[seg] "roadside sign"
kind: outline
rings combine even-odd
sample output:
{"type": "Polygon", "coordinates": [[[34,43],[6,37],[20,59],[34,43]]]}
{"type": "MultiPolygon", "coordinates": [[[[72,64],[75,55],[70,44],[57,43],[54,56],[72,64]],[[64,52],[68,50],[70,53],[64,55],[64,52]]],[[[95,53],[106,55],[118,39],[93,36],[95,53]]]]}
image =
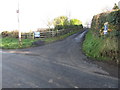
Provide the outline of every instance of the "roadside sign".
{"type": "Polygon", "coordinates": [[[35,38],[39,38],[40,36],[40,32],[34,32],[34,36],[35,38]]]}
{"type": "Polygon", "coordinates": [[[104,24],[104,32],[103,30],[105,36],[106,33],[107,35],[108,29],[108,22],[107,22],[105,23],[104,24]]]}

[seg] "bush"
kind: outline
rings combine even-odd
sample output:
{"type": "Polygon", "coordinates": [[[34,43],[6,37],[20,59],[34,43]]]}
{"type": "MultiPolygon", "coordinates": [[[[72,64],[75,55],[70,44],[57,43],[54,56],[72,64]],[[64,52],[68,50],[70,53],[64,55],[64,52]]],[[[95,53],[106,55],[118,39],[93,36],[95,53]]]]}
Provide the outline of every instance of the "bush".
{"type": "Polygon", "coordinates": [[[64,26],[62,25],[56,25],[55,27],[55,31],[56,30],[64,29],[64,26]]]}
{"type": "Polygon", "coordinates": [[[9,32],[8,31],[4,31],[1,33],[2,37],[6,37],[9,36],[9,32]]]}
{"type": "Polygon", "coordinates": [[[18,30],[14,30],[16,31],[11,31],[10,34],[10,36],[14,38],[18,38],[18,34],[19,34],[18,30]]]}
{"type": "Polygon", "coordinates": [[[103,13],[96,15],[93,17],[91,26],[92,30],[95,30],[96,31],[97,29],[98,33],[101,28],[102,30],[102,26],[103,27],[105,22],[108,22],[109,26],[115,26],[113,27],[109,27],[110,29],[117,30],[120,28],[120,16],[119,18],[120,13],[120,9],[118,10],[109,12],[103,13]]]}
{"type": "Polygon", "coordinates": [[[2,37],[9,37],[18,38],[18,34],[19,34],[18,30],[15,30],[10,32],[8,31],[4,31],[1,33],[2,37]]]}

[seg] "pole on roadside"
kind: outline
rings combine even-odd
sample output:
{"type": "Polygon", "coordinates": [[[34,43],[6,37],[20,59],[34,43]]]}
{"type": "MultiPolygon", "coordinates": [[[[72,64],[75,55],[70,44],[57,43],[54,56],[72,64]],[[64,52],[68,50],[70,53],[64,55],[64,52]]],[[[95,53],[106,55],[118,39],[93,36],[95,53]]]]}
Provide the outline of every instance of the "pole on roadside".
{"type": "Polygon", "coordinates": [[[19,38],[19,45],[21,46],[22,45],[21,34],[20,26],[19,13],[19,0],[18,1],[18,8],[17,12],[18,18],[18,26],[19,36],[18,34],[19,38]]]}

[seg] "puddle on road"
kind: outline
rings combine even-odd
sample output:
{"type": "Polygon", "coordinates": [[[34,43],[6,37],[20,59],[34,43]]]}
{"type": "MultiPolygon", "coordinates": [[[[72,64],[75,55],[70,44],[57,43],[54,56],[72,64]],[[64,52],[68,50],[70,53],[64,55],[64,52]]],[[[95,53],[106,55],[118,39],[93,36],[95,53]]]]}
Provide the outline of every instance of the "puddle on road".
{"type": "Polygon", "coordinates": [[[84,31],[84,32],[77,36],[75,39],[76,42],[81,42],[81,40],[87,32],[88,31],[84,31]]]}

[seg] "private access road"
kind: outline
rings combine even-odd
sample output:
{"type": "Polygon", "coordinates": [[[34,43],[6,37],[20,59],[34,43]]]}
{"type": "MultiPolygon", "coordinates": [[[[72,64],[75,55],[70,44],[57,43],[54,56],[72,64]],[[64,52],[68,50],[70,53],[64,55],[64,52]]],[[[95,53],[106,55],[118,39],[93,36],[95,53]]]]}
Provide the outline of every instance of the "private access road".
{"type": "Polygon", "coordinates": [[[110,76],[108,72],[104,70],[99,66],[98,65],[91,62],[89,60],[82,52],[81,48],[82,42],[84,36],[87,31],[85,31],[73,35],[63,40],[48,44],[41,46],[24,49],[10,50],[5,50],[1,51],[2,55],[2,87],[5,88],[117,88],[118,86],[118,79],[115,77],[110,76]]]}

